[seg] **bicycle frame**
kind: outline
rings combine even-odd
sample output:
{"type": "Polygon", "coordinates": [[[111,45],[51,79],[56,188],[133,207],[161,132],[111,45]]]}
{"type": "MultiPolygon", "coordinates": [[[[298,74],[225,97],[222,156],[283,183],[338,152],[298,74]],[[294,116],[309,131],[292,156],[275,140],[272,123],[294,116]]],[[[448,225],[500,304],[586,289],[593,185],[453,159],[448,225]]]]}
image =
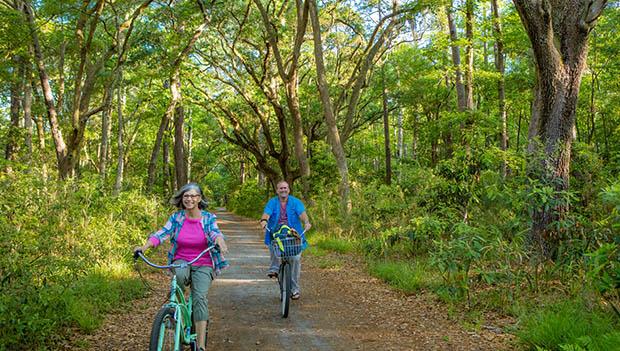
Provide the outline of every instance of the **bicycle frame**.
{"type": "Polygon", "coordinates": [[[276,238],[271,229],[267,227],[265,232],[271,236],[270,253],[281,259],[280,260],[278,275],[278,282],[280,290],[280,304],[282,317],[287,318],[289,313],[289,309],[291,289],[292,258],[301,254],[306,245],[303,237],[304,231],[300,234],[289,236],[276,238]]]}
{"type": "MultiPolygon", "coordinates": [[[[191,334],[192,318],[192,300],[191,293],[186,301],[183,287],[178,285],[176,273],[173,273],[171,280],[169,302],[162,307],[174,308],[174,319],[179,323],[176,323],[174,349],[181,350],[181,343],[188,344],[196,339],[196,334],[191,334]]],[[[215,247],[214,244],[200,253],[197,257],[190,261],[177,264],[162,265],[158,265],[148,260],[141,251],[134,252],[134,259],[140,258],[150,266],[159,269],[184,268],[190,266],[215,247]]],[[[163,342],[165,326],[163,324],[160,326],[159,341],[159,346],[163,342]]]]}
{"type": "MultiPolygon", "coordinates": [[[[177,282],[176,274],[173,274],[171,281],[169,302],[163,306],[166,307],[170,307],[175,309],[174,317],[179,323],[176,324],[175,335],[175,350],[181,350],[180,340],[183,344],[188,344],[196,338],[196,334],[191,334],[191,327],[192,323],[191,319],[192,309],[192,299],[191,294],[186,301],[182,287],[179,286],[177,282]]],[[[163,340],[165,327],[162,324],[160,334],[160,345],[163,340]]]]}

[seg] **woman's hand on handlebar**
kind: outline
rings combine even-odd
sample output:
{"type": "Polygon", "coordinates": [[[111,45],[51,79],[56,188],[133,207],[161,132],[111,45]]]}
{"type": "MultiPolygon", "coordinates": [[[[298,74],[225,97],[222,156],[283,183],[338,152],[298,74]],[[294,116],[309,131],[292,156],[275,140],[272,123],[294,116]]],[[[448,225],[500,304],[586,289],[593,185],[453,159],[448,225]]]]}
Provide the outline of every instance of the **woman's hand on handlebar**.
{"type": "Polygon", "coordinates": [[[134,258],[137,257],[137,252],[140,252],[145,253],[149,248],[153,246],[151,242],[147,240],[147,241],[143,246],[139,246],[135,247],[133,251],[134,253],[134,258]]]}
{"type": "Polygon", "coordinates": [[[144,254],[144,252],[148,249],[143,246],[138,246],[133,249],[133,257],[134,261],[138,259],[140,254],[144,254]]]}

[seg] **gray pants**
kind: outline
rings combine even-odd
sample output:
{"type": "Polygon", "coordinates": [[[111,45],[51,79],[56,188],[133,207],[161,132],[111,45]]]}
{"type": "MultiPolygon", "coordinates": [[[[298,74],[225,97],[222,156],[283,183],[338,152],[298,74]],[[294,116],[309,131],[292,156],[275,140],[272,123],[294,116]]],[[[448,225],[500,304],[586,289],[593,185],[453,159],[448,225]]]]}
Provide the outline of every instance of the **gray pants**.
{"type": "MultiPolygon", "coordinates": [[[[207,295],[213,279],[213,271],[212,267],[204,266],[187,266],[187,267],[174,269],[177,276],[177,283],[183,288],[191,284],[192,308],[193,318],[195,322],[198,321],[208,321],[208,299],[207,295]]],[[[184,260],[177,260],[173,263],[179,263],[184,260]]]]}
{"type": "MultiPolygon", "coordinates": [[[[301,252],[300,254],[287,258],[291,264],[292,286],[292,293],[300,293],[300,288],[299,284],[301,269],[301,252]]],[[[270,263],[269,272],[279,272],[280,258],[276,256],[275,251],[273,245],[269,245],[270,257],[270,263]]]]}

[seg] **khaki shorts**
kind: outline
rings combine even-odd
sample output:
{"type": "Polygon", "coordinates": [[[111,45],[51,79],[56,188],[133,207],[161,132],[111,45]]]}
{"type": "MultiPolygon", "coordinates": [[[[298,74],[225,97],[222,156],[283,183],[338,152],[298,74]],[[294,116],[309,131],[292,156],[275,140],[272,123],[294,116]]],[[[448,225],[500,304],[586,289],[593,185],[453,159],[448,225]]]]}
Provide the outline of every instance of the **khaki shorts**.
{"type": "MultiPolygon", "coordinates": [[[[175,269],[178,284],[183,287],[191,284],[192,308],[194,321],[208,321],[208,299],[207,295],[213,279],[213,268],[208,266],[186,266],[188,267],[175,269]]],[[[177,260],[173,263],[179,263],[184,260],[177,260]]]]}

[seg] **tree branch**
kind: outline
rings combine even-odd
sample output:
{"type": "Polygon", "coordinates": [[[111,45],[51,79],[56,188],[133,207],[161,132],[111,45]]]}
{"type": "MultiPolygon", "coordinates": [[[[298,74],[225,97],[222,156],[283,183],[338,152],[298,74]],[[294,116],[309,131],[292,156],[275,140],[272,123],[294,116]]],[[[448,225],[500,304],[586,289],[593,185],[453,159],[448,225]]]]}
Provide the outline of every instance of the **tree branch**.
{"type": "Polygon", "coordinates": [[[105,105],[106,104],[103,104],[99,106],[86,112],[87,113],[82,114],[80,122],[83,123],[85,123],[88,119],[88,118],[97,113],[102,111],[104,109],[105,105]]]}
{"type": "Polygon", "coordinates": [[[579,25],[581,30],[588,32],[592,29],[596,22],[599,17],[606,6],[608,0],[590,0],[590,1],[580,20],[579,25]]]}

